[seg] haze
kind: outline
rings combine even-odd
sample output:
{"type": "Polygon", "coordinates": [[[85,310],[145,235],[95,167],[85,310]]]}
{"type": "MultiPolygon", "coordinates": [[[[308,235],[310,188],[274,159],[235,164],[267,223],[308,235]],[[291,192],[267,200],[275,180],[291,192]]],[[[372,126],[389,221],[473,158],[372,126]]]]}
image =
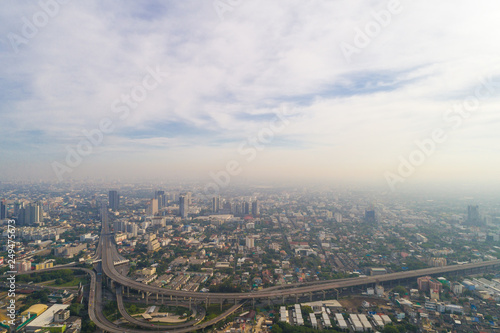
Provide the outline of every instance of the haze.
{"type": "Polygon", "coordinates": [[[2,143],[0,147],[0,180],[36,180],[176,178],[211,179],[210,173],[226,170],[230,160],[238,162],[239,172],[230,180],[344,180],[387,184],[387,172],[401,178],[394,187],[420,182],[498,183],[499,139],[500,46],[497,41],[499,3],[495,1],[322,1],[318,0],[302,1],[183,1],[121,1],[119,9],[113,1],[58,2],[50,7],[51,1],[32,2],[2,1],[0,13],[0,97],[2,143]],[[68,151],[77,150],[80,143],[88,139],[83,132],[94,133],[107,118],[110,131],[95,136],[89,152],[68,166],[68,151]],[[398,171],[402,158],[408,160],[413,152],[415,158],[425,156],[408,176],[398,171]],[[418,156],[418,142],[427,142],[428,152],[418,156]],[[436,130],[442,130],[439,141],[429,144],[436,130]]]}

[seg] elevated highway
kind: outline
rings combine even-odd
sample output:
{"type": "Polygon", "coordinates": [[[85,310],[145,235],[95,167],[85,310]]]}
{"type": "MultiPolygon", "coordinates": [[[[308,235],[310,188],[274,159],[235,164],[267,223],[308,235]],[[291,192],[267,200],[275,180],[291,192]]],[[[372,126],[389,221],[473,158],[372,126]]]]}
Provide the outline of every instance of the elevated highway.
{"type": "Polygon", "coordinates": [[[482,262],[431,268],[372,276],[361,278],[355,278],[329,281],[324,283],[305,284],[299,285],[292,289],[264,289],[258,292],[236,293],[211,293],[193,292],[167,289],[148,285],[135,281],[118,273],[113,264],[113,260],[112,253],[114,244],[104,236],[102,263],[103,271],[110,279],[128,288],[142,292],[157,295],[162,295],[170,297],[179,297],[183,299],[188,299],[204,301],[215,301],[232,300],[237,301],[253,299],[259,299],[276,298],[294,295],[306,294],[314,292],[343,288],[367,285],[384,282],[414,278],[422,276],[449,273],[483,268],[488,267],[500,268],[500,260],[495,260],[482,262]]]}
{"type": "MultiPolygon", "coordinates": [[[[123,318],[129,322],[134,324],[138,326],[150,329],[161,330],[169,329],[170,330],[191,327],[202,321],[204,318],[206,313],[204,308],[195,305],[192,309],[194,318],[191,321],[179,324],[165,325],[159,325],[158,323],[148,322],[142,321],[128,314],[124,306],[122,286],[118,286],[116,289],[116,294],[118,309],[123,318]]],[[[192,305],[183,303],[179,305],[188,308],[192,305]]]]}

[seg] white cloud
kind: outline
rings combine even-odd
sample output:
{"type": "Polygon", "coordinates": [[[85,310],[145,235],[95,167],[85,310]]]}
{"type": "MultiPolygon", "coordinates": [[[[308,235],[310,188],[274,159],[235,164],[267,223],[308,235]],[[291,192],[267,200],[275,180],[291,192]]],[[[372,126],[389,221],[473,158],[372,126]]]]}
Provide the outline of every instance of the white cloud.
{"type": "MultiPolygon", "coordinates": [[[[13,1],[2,3],[0,33],[4,38],[0,48],[2,101],[0,130],[9,133],[11,146],[1,148],[10,154],[28,141],[39,140],[42,147],[54,160],[64,158],[64,145],[78,143],[82,130],[95,128],[103,117],[112,117],[116,130],[97,151],[100,157],[86,156],[89,174],[100,165],[107,165],[106,154],[133,152],[140,146],[147,156],[163,154],[167,162],[177,147],[183,147],[189,156],[200,156],[199,171],[234,153],[237,143],[258,132],[270,120],[259,116],[276,109],[285,101],[298,111],[290,125],[270,147],[275,152],[296,160],[297,170],[305,170],[319,160],[319,175],[327,175],[331,165],[339,166],[339,178],[351,165],[362,164],[358,174],[373,177],[412,149],[413,141],[423,137],[443,123],[443,114],[452,103],[466,97],[487,75],[499,75],[498,56],[500,48],[494,37],[500,25],[496,16],[500,4],[492,0],[472,3],[466,1],[414,2],[402,0],[402,12],[392,17],[391,23],[348,63],[340,50],[340,42],[352,43],[358,28],[363,29],[374,11],[383,10],[388,2],[340,1],[280,1],[244,1],[220,21],[210,2],[184,1],[180,4],[161,3],[149,9],[133,2],[72,2],[61,7],[59,13],[15,54],[6,39],[8,32],[21,33],[23,16],[30,17],[41,9],[36,3],[29,5],[13,1]],[[111,111],[112,102],[141,82],[148,66],[168,71],[170,76],[125,120],[120,120],[111,111]],[[189,131],[162,132],[157,126],[170,123],[188,125],[189,131]],[[244,114],[257,116],[251,122],[244,114]],[[192,137],[197,128],[201,135],[192,137]]],[[[499,105],[498,99],[489,99],[486,111],[467,121],[440,153],[446,155],[446,147],[460,148],[481,145],[485,154],[474,155],[478,164],[485,162],[498,139],[495,111],[499,105]]],[[[280,165],[279,159],[266,155],[255,166],[262,164],[261,175],[267,165],[280,165]]],[[[14,163],[3,162],[0,171],[12,170],[14,163]]],[[[436,168],[452,168],[442,158],[436,168]]]]}

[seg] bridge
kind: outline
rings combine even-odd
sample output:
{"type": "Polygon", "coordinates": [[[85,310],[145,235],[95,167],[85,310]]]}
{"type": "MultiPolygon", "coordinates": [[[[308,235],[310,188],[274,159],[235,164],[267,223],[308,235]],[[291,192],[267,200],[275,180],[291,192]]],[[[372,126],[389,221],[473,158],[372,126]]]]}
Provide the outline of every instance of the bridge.
{"type": "Polygon", "coordinates": [[[170,300],[178,299],[187,300],[194,300],[208,303],[213,302],[223,302],[229,300],[236,302],[244,300],[271,299],[310,294],[316,292],[323,292],[329,290],[360,286],[366,286],[386,282],[410,279],[428,275],[440,275],[446,273],[463,273],[470,274],[486,269],[496,269],[500,268],[500,260],[496,260],[459,265],[455,265],[400,272],[367,277],[328,281],[321,283],[304,283],[291,289],[285,289],[269,288],[254,292],[238,293],[206,293],[167,289],[148,285],[135,281],[119,273],[113,264],[113,250],[116,249],[111,239],[103,235],[102,258],[102,264],[103,272],[108,278],[110,283],[117,283],[123,286],[128,292],[132,289],[142,294],[148,302],[149,295],[153,295],[157,298],[161,296],[170,300]]]}

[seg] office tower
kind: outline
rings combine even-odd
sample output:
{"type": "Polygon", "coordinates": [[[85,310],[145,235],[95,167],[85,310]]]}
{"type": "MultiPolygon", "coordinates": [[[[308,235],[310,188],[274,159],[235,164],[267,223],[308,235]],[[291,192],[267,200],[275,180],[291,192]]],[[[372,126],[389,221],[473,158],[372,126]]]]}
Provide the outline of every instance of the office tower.
{"type": "Polygon", "coordinates": [[[118,211],[119,209],[119,195],[117,191],[113,190],[111,191],[109,191],[109,207],[114,211],[118,211]]]}
{"type": "Polygon", "coordinates": [[[237,202],[233,204],[231,212],[232,213],[237,216],[238,216],[242,215],[242,211],[241,204],[238,202],[237,202]]]}
{"type": "Polygon", "coordinates": [[[182,218],[186,218],[188,217],[189,207],[189,196],[185,194],[181,194],[179,198],[179,209],[180,215],[182,218]]]}
{"type": "Polygon", "coordinates": [[[247,202],[243,202],[245,203],[242,203],[243,210],[243,214],[246,215],[250,214],[250,204],[247,202]]]}
{"type": "Polygon", "coordinates": [[[217,213],[219,211],[220,207],[220,196],[216,196],[218,197],[213,197],[212,202],[212,211],[213,213],[217,213]]]}
{"type": "Polygon", "coordinates": [[[14,205],[14,216],[19,217],[20,212],[23,207],[24,209],[24,203],[22,202],[15,202],[14,205]]]}
{"type": "Polygon", "coordinates": [[[252,202],[252,215],[255,217],[259,215],[260,214],[260,210],[258,201],[256,200],[252,202]]]}
{"type": "Polygon", "coordinates": [[[32,219],[32,223],[39,223],[43,221],[43,207],[41,202],[37,202],[33,204],[31,210],[32,219]]]}
{"type": "Polygon", "coordinates": [[[114,229],[115,233],[126,232],[127,232],[127,222],[123,221],[115,221],[114,224],[114,229]]]}
{"type": "Polygon", "coordinates": [[[148,206],[147,213],[148,215],[153,216],[158,214],[158,199],[152,199],[149,204],[148,206]]]}
{"type": "Polygon", "coordinates": [[[480,214],[479,211],[479,206],[477,205],[470,205],[468,206],[467,217],[467,222],[466,220],[467,225],[474,226],[479,226],[483,224],[481,220],[480,214]]]}
{"type": "Polygon", "coordinates": [[[226,201],[223,203],[222,212],[224,214],[230,214],[232,209],[232,205],[230,201],[226,201]]]}
{"type": "Polygon", "coordinates": [[[39,223],[43,221],[43,210],[42,206],[40,202],[31,203],[24,207],[18,209],[18,223],[21,225],[31,225],[39,223]]]}
{"type": "Polygon", "coordinates": [[[159,200],[158,201],[158,208],[160,209],[166,206],[166,199],[165,192],[163,191],[158,191],[160,190],[156,191],[155,192],[155,199],[159,200]]]}
{"type": "Polygon", "coordinates": [[[137,237],[138,233],[138,229],[139,229],[137,224],[136,223],[132,223],[130,224],[131,228],[131,231],[130,231],[133,237],[137,237]]]}
{"type": "Polygon", "coordinates": [[[376,217],[375,210],[373,209],[368,209],[366,210],[365,211],[365,222],[372,224],[375,224],[376,222],[376,217]]]}
{"type": "Polygon", "coordinates": [[[7,216],[7,211],[6,207],[7,208],[4,201],[2,201],[4,200],[0,201],[0,219],[5,219],[7,216]]]}

